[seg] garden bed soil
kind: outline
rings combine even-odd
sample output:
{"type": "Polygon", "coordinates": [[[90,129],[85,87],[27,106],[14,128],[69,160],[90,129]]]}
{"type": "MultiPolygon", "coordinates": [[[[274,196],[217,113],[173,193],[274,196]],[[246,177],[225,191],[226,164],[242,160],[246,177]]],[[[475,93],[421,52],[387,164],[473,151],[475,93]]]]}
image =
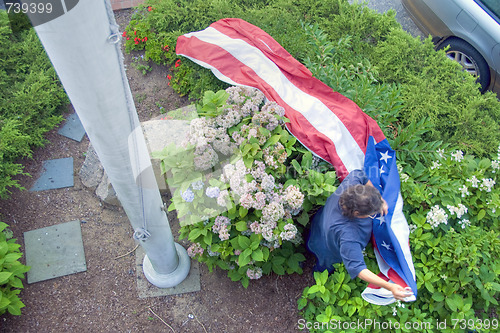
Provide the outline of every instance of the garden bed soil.
{"type": "MultiPolygon", "coordinates": [[[[57,134],[57,128],[47,134],[48,145],[35,151],[32,159],[24,161],[25,169],[32,177],[19,177],[20,184],[28,190],[39,176],[43,160],[70,157],[74,158],[75,186],[68,188],[36,192],[13,190],[10,200],[0,200],[0,220],[8,223],[24,252],[23,232],[80,219],[87,267],[87,271],[31,284],[24,281],[25,288],[20,295],[26,306],[19,317],[7,313],[0,317],[0,332],[143,332],[260,332],[298,332],[298,319],[297,301],[306,286],[313,284],[310,260],[306,263],[303,275],[278,276],[273,274],[251,282],[247,290],[238,282],[232,282],[222,270],[217,269],[210,273],[205,265],[200,265],[201,290],[185,294],[141,299],[138,295],[134,252],[122,257],[136,247],[132,238],[133,230],[122,208],[105,204],[96,197],[94,189],[85,187],[79,178],[78,173],[84,161],[89,142],[86,136],[80,143],[57,134]]],[[[167,84],[168,68],[151,64],[152,71],[144,75],[130,64],[140,53],[124,54],[128,77],[140,120],[145,121],[161,115],[160,105],[166,110],[171,110],[190,104],[189,100],[176,94],[167,84]]],[[[115,11],[117,21],[123,30],[128,23],[132,10],[115,11]]],[[[169,220],[175,237],[179,228],[175,215],[170,213],[169,220]]],[[[74,112],[69,105],[65,117],[74,112]]],[[[186,247],[185,241],[179,242],[186,247]]]]}

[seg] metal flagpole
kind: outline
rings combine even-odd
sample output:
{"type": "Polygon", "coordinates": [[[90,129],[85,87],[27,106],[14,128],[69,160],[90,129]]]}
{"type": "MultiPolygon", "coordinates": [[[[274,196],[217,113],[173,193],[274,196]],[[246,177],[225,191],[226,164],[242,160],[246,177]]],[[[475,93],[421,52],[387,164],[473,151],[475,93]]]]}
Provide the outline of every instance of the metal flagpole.
{"type": "Polygon", "coordinates": [[[126,75],[120,45],[120,35],[109,0],[87,0],[76,2],[72,0],[72,6],[69,10],[64,6],[64,14],[36,26],[36,16],[28,13],[38,35],[76,111],[126,213],[134,229],[134,238],[145,250],[146,254],[143,264],[144,273],[149,282],[158,287],[165,288],[176,286],[187,277],[190,267],[190,261],[185,249],[174,241],[160,195],[126,75]]]}

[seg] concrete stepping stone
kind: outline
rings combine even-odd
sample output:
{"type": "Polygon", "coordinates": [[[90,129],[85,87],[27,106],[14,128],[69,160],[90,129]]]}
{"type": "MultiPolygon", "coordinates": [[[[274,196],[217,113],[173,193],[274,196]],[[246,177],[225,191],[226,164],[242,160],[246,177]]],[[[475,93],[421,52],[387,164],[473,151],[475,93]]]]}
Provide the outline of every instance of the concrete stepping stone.
{"type": "Polygon", "coordinates": [[[80,224],[80,220],[76,220],[60,224],[30,231],[24,233],[26,264],[31,267],[27,274],[27,280],[29,284],[67,275],[85,271],[87,270],[80,224]]]}
{"type": "Polygon", "coordinates": [[[62,188],[75,186],[74,185],[73,160],[72,156],[68,158],[56,159],[43,162],[43,170],[41,176],[37,180],[30,190],[31,191],[41,191],[45,190],[62,188]]]}
{"type": "Polygon", "coordinates": [[[81,142],[85,134],[85,130],[77,114],[73,113],[66,119],[66,123],[63,127],[59,129],[58,134],[59,134],[79,142],[81,142]]]}

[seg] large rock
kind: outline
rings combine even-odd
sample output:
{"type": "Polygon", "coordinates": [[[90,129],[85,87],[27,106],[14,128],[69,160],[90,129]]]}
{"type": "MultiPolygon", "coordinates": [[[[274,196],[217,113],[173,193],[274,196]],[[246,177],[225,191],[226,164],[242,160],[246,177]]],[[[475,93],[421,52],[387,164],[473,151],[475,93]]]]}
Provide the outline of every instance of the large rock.
{"type": "Polygon", "coordinates": [[[121,204],[117,197],[116,192],[115,192],[109,179],[105,173],[103,174],[102,180],[98,186],[95,192],[98,197],[104,202],[108,204],[117,206],[121,206],[121,204]]]}
{"type": "Polygon", "coordinates": [[[104,170],[100,162],[96,152],[90,143],[86,156],[85,160],[79,172],[79,175],[82,182],[86,187],[97,187],[100,183],[102,181],[104,170]]]}

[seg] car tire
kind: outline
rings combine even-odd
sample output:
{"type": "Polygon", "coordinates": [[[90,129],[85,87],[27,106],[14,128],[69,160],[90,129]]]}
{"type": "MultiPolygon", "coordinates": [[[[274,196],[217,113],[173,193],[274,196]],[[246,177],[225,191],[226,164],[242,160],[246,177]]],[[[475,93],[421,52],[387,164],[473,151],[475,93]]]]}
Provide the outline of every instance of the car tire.
{"type": "Polygon", "coordinates": [[[465,41],[453,38],[445,41],[438,46],[436,50],[440,50],[450,46],[446,51],[448,58],[457,62],[461,65],[465,71],[477,77],[477,81],[481,86],[480,91],[483,92],[488,88],[490,81],[490,72],[488,64],[477,50],[465,41]]]}

